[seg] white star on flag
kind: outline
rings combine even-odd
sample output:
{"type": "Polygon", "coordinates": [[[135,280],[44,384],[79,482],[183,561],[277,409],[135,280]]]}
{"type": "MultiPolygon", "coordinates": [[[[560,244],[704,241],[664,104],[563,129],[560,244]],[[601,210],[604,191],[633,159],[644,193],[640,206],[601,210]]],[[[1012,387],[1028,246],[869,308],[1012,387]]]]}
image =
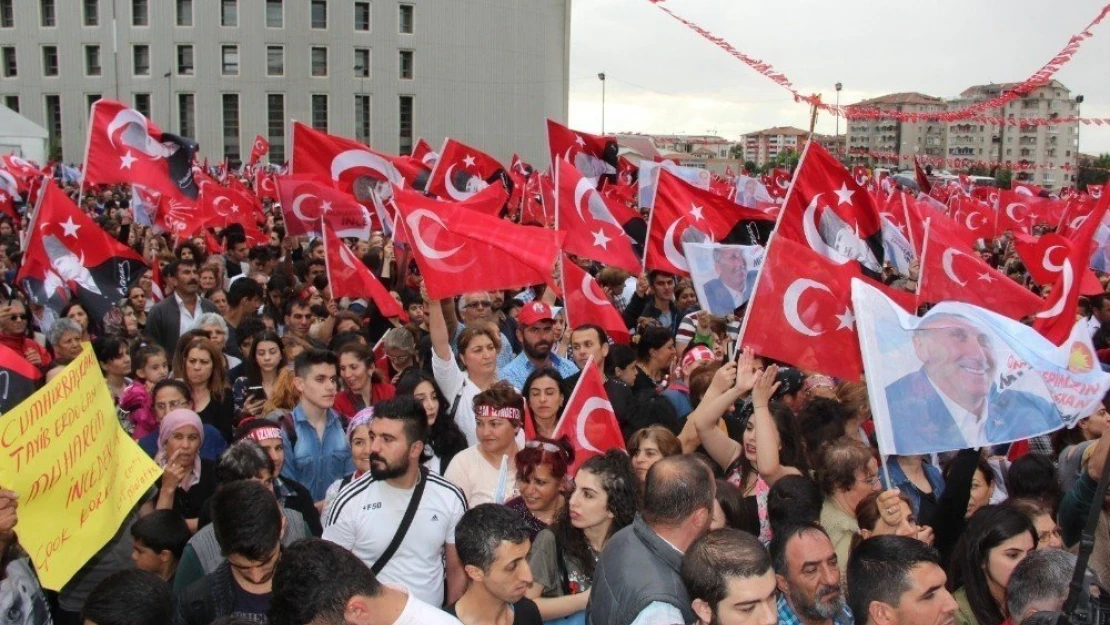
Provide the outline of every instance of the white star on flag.
{"type": "Polygon", "coordinates": [[[231,212],[234,213],[238,213],[239,211],[239,207],[238,205],[233,203],[232,205],[231,203],[231,212]]]}
{"type": "Polygon", "coordinates": [[[984,273],[980,274],[978,278],[980,281],[984,281],[988,283],[991,283],[996,279],[988,273],[984,272],[984,273]]]}
{"type": "Polygon", "coordinates": [[[133,157],[131,152],[129,149],[121,158],[121,169],[130,169],[132,165],[137,159],[133,157]]]}
{"type": "Polygon", "coordinates": [[[80,226],[74,223],[72,217],[68,217],[66,221],[60,224],[64,231],[64,236],[71,236],[77,239],[77,232],[80,226]]]}
{"type": "Polygon", "coordinates": [[[467,155],[463,160],[465,167],[469,168],[475,166],[475,158],[471,155],[467,155]]]}
{"type": "Polygon", "coordinates": [[[321,202],[321,211],[326,213],[332,210],[332,206],[330,201],[326,200],[321,202]]]}
{"type": "Polygon", "coordinates": [[[579,145],[584,147],[585,143],[585,142],[581,135],[576,135],[576,143],[579,145]]]}
{"type": "Polygon", "coordinates": [[[701,221],[704,217],[702,213],[703,207],[694,204],[690,210],[690,214],[694,217],[696,221],[701,221]]]}
{"type": "Polygon", "coordinates": [[[606,236],[602,228],[598,232],[593,232],[594,240],[593,244],[607,250],[607,243],[612,240],[611,238],[606,236]]]}
{"type": "Polygon", "coordinates": [[[838,198],[838,206],[846,203],[852,206],[851,198],[854,192],[847,187],[846,183],[842,183],[842,187],[839,189],[834,191],[838,198]]]}
{"type": "Polygon", "coordinates": [[[837,330],[844,329],[852,330],[854,325],[855,318],[851,310],[846,308],[843,314],[835,315],[835,317],[840,321],[837,330]]]}

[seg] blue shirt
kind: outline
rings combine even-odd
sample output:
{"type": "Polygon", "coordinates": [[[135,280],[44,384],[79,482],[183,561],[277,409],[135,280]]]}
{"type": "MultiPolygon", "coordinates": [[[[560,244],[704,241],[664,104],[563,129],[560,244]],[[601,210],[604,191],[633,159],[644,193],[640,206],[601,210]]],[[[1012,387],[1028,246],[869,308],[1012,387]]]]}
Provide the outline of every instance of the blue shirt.
{"type": "Polygon", "coordinates": [[[281,475],[304,485],[310,492],[315,502],[323,501],[331,483],[354,471],[354,467],[347,438],[340,417],[336,411],[329,409],[323,437],[318,436],[316,429],[308,420],[302,407],[298,405],[291,413],[297,438],[296,445],[292,445],[286,431],[282,428],[281,435],[286,457],[281,475]]]}
{"type": "MultiPolygon", "coordinates": [[[[508,381],[519,392],[523,391],[524,384],[528,377],[536,369],[525,353],[521,353],[505,366],[500,367],[499,376],[501,380],[508,381]]],[[[558,371],[564,380],[578,373],[578,367],[571,361],[560,357],[552,352],[549,356],[550,366],[558,371]]]]}
{"type": "MultiPolygon", "coordinates": [[[[780,592],[777,602],[778,614],[778,625],[804,625],[798,617],[790,606],[786,599],[785,594],[780,592]]],[[[833,617],[832,621],[834,625],[854,625],[854,618],[849,608],[845,604],[840,611],[833,617]]]]}
{"type": "MultiPolygon", "coordinates": [[[[892,487],[899,489],[910,501],[913,514],[918,517],[920,511],[921,499],[924,495],[909,479],[901,468],[896,456],[889,456],[886,465],[892,487]]],[[[945,483],[940,470],[928,462],[923,462],[923,472],[931,486],[935,500],[939,502],[945,488],[945,483]]]]}

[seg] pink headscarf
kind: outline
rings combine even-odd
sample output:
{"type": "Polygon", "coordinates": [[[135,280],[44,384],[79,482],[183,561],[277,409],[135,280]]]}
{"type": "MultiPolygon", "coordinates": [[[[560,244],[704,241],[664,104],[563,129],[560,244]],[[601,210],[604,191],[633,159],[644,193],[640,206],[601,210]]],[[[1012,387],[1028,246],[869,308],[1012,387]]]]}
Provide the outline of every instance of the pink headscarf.
{"type": "Polygon", "coordinates": [[[158,450],[154,459],[163,469],[167,464],[169,460],[166,451],[166,443],[175,431],[184,427],[192,427],[198,432],[200,439],[192,471],[187,475],[180,485],[181,490],[187,491],[200,480],[201,465],[199,447],[204,445],[204,426],[196,412],[189,409],[181,408],[169,412],[163,419],[159,427],[158,440],[158,450]]]}

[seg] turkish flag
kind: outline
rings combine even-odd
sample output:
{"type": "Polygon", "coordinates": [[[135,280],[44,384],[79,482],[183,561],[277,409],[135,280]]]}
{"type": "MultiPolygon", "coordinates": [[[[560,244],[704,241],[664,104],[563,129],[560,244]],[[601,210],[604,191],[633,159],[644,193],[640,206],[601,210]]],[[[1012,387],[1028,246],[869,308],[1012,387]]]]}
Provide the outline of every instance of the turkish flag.
{"type": "Polygon", "coordinates": [[[935,304],[945,300],[969,303],[1017,320],[1036,313],[1044,307],[1044,301],[1024,287],[992,268],[952,229],[947,228],[940,222],[934,225],[930,218],[926,231],[927,241],[921,261],[918,302],[935,304]]]}
{"type": "Polygon", "coordinates": [[[624,186],[631,187],[632,197],[633,199],[635,196],[639,173],[639,167],[630,160],[623,156],[618,157],[618,170],[617,183],[624,186]]]}
{"type": "MultiPolygon", "coordinates": [[[[988,240],[994,237],[996,216],[994,209],[984,202],[973,197],[967,196],[960,196],[952,202],[950,209],[951,223],[955,226],[961,239],[969,245],[973,245],[980,239],[988,240]]],[[[938,213],[934,213],[933,218],[944,217],[938,213]]]]}
{"type": "Polygon", "coordinates": [[[554,185],[547,172],[531,175],[527,182],[522,204],[520,223],[524,225],[531,225],[540,226],[545,228],[552,227],[554,223],[556,206],[554,185]]]}
{"type": "Polygon", "coordinates": [[[401,306],[373,274],[338,237],[336,231],[327,223],[322,223],[324,233],[325,261],[329,287],[333,298],[338,299],[343,297],[360,298],[370,298],[384,317],[398,317],[407,322],[407,316],[401,306]]]}
{"type": "Polygon", "coordinates": [[[119,102],[102,99],[94,103],[90,111],[89,138],[84,165],[84,184],[138,183],[154,189],[166,196],[195,199],[200,191],[192,176],[192,161],[198,146],[193,140],[162,132],[155,124],[137,111],[119,102]]]}
{"type": "Polygon", "coordinates": [[[568,328],[576,328],[584,324],[593,324],[603,328],[614,341],[621,344],[630,344],[630,333],[623,320],[622,316],[613,305],[594,278],[565,255],[562,257],[562,282],[568,328]]]}
{"type": "Polygon", "coordinates": [[[605,389],[600,369],[592,364],[592,358],[584,368],[575,387],[567,401],[563,414],[555,428],[552,437],[556,439],[566,435],[575,451],[575,461],[569,469],[569,475],[574,476],[581,465],[588,459],[605,453],[611,449],[625,449],[624,441],[618,421],[605,389]]]}
{"type": "Polygon", "coordinates": [[[768,193],[772,198],[781,199],[785,198],[791,182],[791,176],[789,171],[778,169],[774,169],[769,174],[765,174],[762,179],[768,193]]]}
{"type": "Polygon", "coordinates": [[[932,190],[932,186],[927,177],[926,173],[920,164],[920,163],[916,157],[914,159],[914,165],[915,179],[918,184],[920,192],[926,194],[931,194],[932,190]]]}
{"type": "Polygon", "coordinates": [[[547,132],[552,169],[560,159],[564,159],[573,165],[584,177],[596,179],[602,176],[617,174],[620,166],[618,159],[618,144],[615,136],[601,136],[573,130],[548,118],[547,123],[547,132]]]}
{"type": "Polygon", "coordinates": [[[509,199],[509,195],[502,185],[490,185],[467,199],[459,202],[446,202],[454,205],[476,211],[483,214],[495,217],[499,217],[509,199]]]}
{"type": "Polygon", "coordinates": [[[501,163],[491,156],[460,142],[446,138],[436,164],[430,176],[426,191],[449,201],[464,201],[488,186],[498,184],[509,188],[507,171],[501,163]]]}
{"type": "Polygon", "coordinates": [[[770,246],[754,293],[748,304],[740,345],[753,348],[757,354],[785,362],[807,371],[813,371],[848,380],[859,380],[862,375],[862,364],[850,294],[851,278],[860,276],[858,269],[850,264],[836,264],[805,246],[781,237],[775,237],[770,246]]]}
{"type": "Polygon", "coordinates": [[[858,165],[853,167],[851,173],[858,186],[867,188],[872,181],[870,172],[866,167],[858,165]]]}
{"type": "Polygon", "coordinates": [[[1029,182],[1014,182],[1011,186],[1011,190],[1016,193],[1032,197],[1047,196],[1047,192],[1041,187],[1029,182]]]}
{"type": "MultiPolygon", "coordinates": [[[[13,194],[27,192],[30,188],[32,181],[43,176],[45,172],[41,170],[30,162],[14,154],[2,154],[0,158],[0,170],[8,174],[15,187],[13,194]]],[[[0,180],[0,190],[6,186],[0,180]]]]}
{"type": "Polygon", "coordinates": [[[1084,277],[1090,263],[1094,236],[1110,206],[1110,194],[1105,194],[1096,207],[1069,239],[1055,234],[1042,236],[1038,242],[1044,249],[1039,267],[1055,275],[1055,281],[1044,310],[1036,314],[1034,328],[1053,343],[1060,346],[1068,338],[1076,321],[1079,295],[1084,291],[1084,277]]]}
{"type": "Polygon", "coordinates": [[[278,201],[279,195],[275,174],[267,173],[260,170],[255,172],[254,187],[255,194],[260,200],[269,199],[272,201],[278,201]]]}
{"type": "Polygon", "coordinates": [[[20,354],[6,346],[0,345],[0,375],[4,378],[3,385],[0,389],[0,415],[5,415],[34,393],[41,377],[40,371],[20,354]]]}
{"type": "Polygon", "coordinates": [[[248,192],[240,191],[231,187],[225,187],[213,182],[206,182],[201,184],[198,206],[204,217],[204,226],[223,228],[232,223],[240,223],[246,228],[252,228],[257,229],[259,219],[262,215],[261,207],[256,196],[248,192]]]}
{"type": "Polygon", "coordinates": [[[328,180],[305,175],[281,176],[277,180],[282,210],[285,220],[287,234],[293,236],[321,236],[322,219],[339,237],[351,237],[367,240],[372,230],[371,216],[367,208],[356,201],[351,195],[343,193],[331,186],[328,180]]]}
{"type": "Polygon", "coordinates": [[[126,297],[127,290],[148,269],[140,255],[132,249],[113,238],[82,211],[54,184],[44,186],[39,208],[27,231],[34,233],[29,239],[22,265],[16,279],[35,304],[60,311],[70,299],[70,293],[75,293],[89,314],[98,324],[102,324],[105,316],[117,302],[126,297]]]}
{"type": "Polygon", "coordinates": [[[258,163],[261,158],[269,153],[270,145],[267,139],[261,135],[257,135],[253,143],[252,148],[249,166],[253,167],[258,163]]]}
{"type": "Polygon", "coordinates": [[[1001,233],[1008,230],[1016,233],[1031,234],[1036,217],[1031,206],[1033,197],[1007,190],[1000,190],[997,216],[997,231],[1001,233]]]}
{"type": "Polygon", "coordinates": [[[14,206],[15,195],[4,188],[0,188],[0,213],[6,215],[15,222],[19,222],[19,216],[14,206]]]}
{"type": "MultiPolygon", "coordinates": [[[[1053,284],[1057,279],[1058,271],[1051,269],[1053,264],[1052,257],[1060,246],[1070,246],[1079,242],[1056,233],[1049,233],[1037,238],[1018,233],[1014,237],[1014,248],[1032,279],[1039,285],[1053,284]]],[[[1105,293],[1105,291],[1095,274],[1090,268],[1085,268],[1081,274],[1080,294],[1087,296],[1105,293]]]]}
{"type": "Polygon", "coordinates": [[[439,156],[423,138],[419,138],[414,145],[411,153],[411,157],[416,159],[423,163],[426,167],[430,168],[434,167],[439,156]]]}
{"type": "Polygon", "coordinates": [[[361,203],[369,203],[375,190],[384,199],[389,197],[392,186],[404,186],[404,178],[394,164],[394,157],[373,150],[355,141],[321,132],[299,122],[293,122],[293,153],[289,172],[329,180],[338,190],[352,195],[361,203]]]}
{"type": "Polygon", "coordinates": [[[779,234],[792,241],[806,245],[812,250],[839,264],[859,264],[869,275],[878,276],[885,262],[879,211],[870,195],[832,155],[814,141],[809,141],[802,156],[790,192],[783,207],[778,227],[779,234]]]}
{"type": "Polygon", "coordinates": [[[1102,193],[1106,185],[1090,184],[1086,185],[1087,192],[1093,200],[1097,200],[1101,199],[1102,193]]]}
{"type": "Polygon", "coordinates": [[[440,299],[474,291],[514,289],[541,283],[553,284],[552,272],[562,243],[563,233],[541,228],[521,226],[450,203],[439,202],[416,192],[394,189],[394,203],[412,246],[415,259],[425,282],[430,298],[440,299]]]}
{"type": "Polygon", "coordinates": [[[687,235],[695,242],[700,242],[699,237],[688,229],[693,228],[713,241],[723,241],[740,221],[774,221],[773,217],[762,211],[743,207],[710,191],[693,186],[665,169],[660,167],[654,203],[650,219],[645,256],[645,268],[685,276],[689,276],[689,267],[681,250],[681,243],[687,235]]]}
{"type": "Polygon", "coordinates": [[[157,194],[157,205],[153,221],[155,226],[170,234],[179,241],[200,231],[205,227],[206,216],[195,201],[187,198],[176,198],[162,194],[157,194]]]}
{"type": "Polygon", "coordinates": [[[555,165],[556,178],[555,195],[556,212],[555,228],[567,232],[563,247],[566,252],[608,265],[624,269],[635,275],[639,275],[643,269],[621,224],[609,209],[608,205],[592,183],[567,161],[560,158],[555,165]]]}

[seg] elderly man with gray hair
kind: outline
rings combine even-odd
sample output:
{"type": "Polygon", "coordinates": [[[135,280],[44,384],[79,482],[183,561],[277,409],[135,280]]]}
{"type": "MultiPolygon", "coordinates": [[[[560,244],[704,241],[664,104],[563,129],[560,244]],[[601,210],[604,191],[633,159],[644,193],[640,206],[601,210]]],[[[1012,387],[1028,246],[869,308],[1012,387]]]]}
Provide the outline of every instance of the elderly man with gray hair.
{"type": "Polygon", "coordinates": [[[47,339],[54,351],[55,359],[68,361],[77,358],[80,354],[82,349],[81,340],[83,333],[81,326],[76,322],[66,317],[62,317],[54,321],[47,335],[47,339]]]}
{"type": "MultiPolygon", "coordinates": [[[[1006,604],[1012,625],[1020,625],[1033,614],[1040,612],[1056,612],[1061,610],[1069,592],[1069,587],[1077,562],[1077,555],[1058,549],[1040,549],[1032,552],[1013,569],[1006,591],[1006,604]]],[[[1088,572],[1087,578],[1090,584],[1098,583],[1093,572],[1088,572]]]]}

